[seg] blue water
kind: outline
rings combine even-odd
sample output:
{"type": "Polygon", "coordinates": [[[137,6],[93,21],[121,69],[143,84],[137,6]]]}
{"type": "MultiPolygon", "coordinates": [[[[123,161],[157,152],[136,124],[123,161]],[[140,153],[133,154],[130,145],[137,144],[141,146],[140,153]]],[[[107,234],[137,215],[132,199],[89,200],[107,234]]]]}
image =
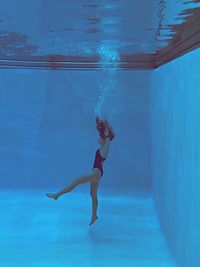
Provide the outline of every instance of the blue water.
{"type": "Polygon", "coordinates": [[[0,69],[0,204],[0,264],[6,267],[65,267],[94,267],[98,266],[135,267],[199,267],[200,214],[199,203],[200,180],[199,159],[200,144],[199,139],[199,67],[200,51],[196,50],[154,71],[122,71],[118,69],[121,54],[154,51],[168,42],[170,25],[183,22],[185,18],[180,13],[185,8],[193,8],[200,1],[149,1],[146,9],[135,19],[131,10],[138,11],[143,2],[137,3],[105,1],[106,5],[100,5],[99,1],[89,4],[79,0],[68,6],[71,20],[66,19],[66,1],[59,6],[61,17],[54,13],[54,3],[47,5],[47,1],[34,1],[28,7],[23,0],[13,10],[8,2],[1,11],[0,37],[4,42],[1,52],[2,57],[17,56],[23,58],[47,54],[86,55],[93,55],[97,57],[102,69],[93,71],[73,70],[66,71],[14,69],[0,69]],[[104,165],[104,175],[100,182],[98,193],[98,220],[90,227],[91,201],[89,184],[81,185],[72,192],[55,201],[46,197],[46,192],[55,192],[66,186],[79,176],[92,171],[95,152],[98,146],[98,134],[95,127],[95,119],[97,115],[108,119],[116,134],[116,138],[112,141],[109,156],[104,165]],[[57,25],[50,25],[54,16],[58,19],[57,25]],[[38,15],[38,10],[47,10],[43,7],[49,8],[45,14],[38,15]],[[126,20],[120,16],[123,7],[126,20]],[[26,16],[26,24],[22,19],[21,12],[26,16]],[[71,31],[72,39],[68,42],[68,35],[71,31]],[[97,10],[94,18],[91,10],[97,10]],[[131,32],[127,25],[134,27],[131,32]]]}
{"type": "MultiPolygon", "coordinates": [[[[100,182],[98,193],[99,197],[98,218],[94,225],[89,226],[91,215],[91,199],[89,191],[89,184],[82,185],[73,192],[55,201],[46,197],[46,192],[54,192],[66,186],[79,176],[91,171],[95,152],[98,145],[98,137],[95,125],[95,108],[98,101],[98,94],[104,92],[100,87],[103,73],[96,71],[59,71],[1,70],[1,81],[2,87],[0,91],[1,135],[0,141],[1,157],[0,175],[1,179],[0,261],[5,267],[26,266],[126,266],[168,266],[175,266],[173,258],[160,228],[158,218],[152,203],[151,192],[150,166],[149,113],[147,86],[150,82],[150,71],[135,71],[117,72],[116,86],[113,90],[109,105],[102,101],[102,111],[107,107],[107,113],[112,115],[110,121],[116,133],[116,137],[112,142],[109,156],[104,165],[104,175],[100,182]],[[116,114],[113,110],[114,106],[118,108],[116,114]]],[[[111,79],[114,74],[110,73],[107,77],[111,79]]]]}

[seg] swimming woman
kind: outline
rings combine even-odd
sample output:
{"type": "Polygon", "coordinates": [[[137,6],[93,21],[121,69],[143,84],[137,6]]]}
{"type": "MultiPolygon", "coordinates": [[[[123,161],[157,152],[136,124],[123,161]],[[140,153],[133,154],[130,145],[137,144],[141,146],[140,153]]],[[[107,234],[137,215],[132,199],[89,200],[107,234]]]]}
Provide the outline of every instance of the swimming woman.
{"type": "Polygon", "coordinates": [[[50,193],[47,193],[47,196],[56,200],[62,195],[67,193],[71,191],[77,186],[85,183],[90,182],[90,193],[92,200],[92,216],[91,220],[90,225],[92,225],[98,217],[97,214],[98,200],[97,195],[97,191],[100,179],[103,175],[103,164],[106,159],[108,156],[109,152],[110,142],[116,136],[106,120],[100,120],[97,116],[96,121],[96,127],[99,132],[99,139],[98,139],[100,146],[101,144],[100,149],[97,149],[93,166],[93,172],[91,173],[86,174],[77,178],[68,186],[62,190],[54,194],[50,193]]]}

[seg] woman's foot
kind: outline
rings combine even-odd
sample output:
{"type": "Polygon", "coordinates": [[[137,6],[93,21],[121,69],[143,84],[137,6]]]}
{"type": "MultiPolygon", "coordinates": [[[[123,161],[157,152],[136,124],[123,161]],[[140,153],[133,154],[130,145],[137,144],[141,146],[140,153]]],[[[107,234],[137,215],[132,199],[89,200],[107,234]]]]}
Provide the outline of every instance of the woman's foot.
{"type": "Polygon", "coordinates": [[[89,225],[91,225],[96,221],[94,220],[98,219],[98,216],[93,216],[89,225]]]}
{"type": "Polygon", "coordinates": [[[55,200],[59,199],[58,198],[58,195],[56,194],[47,193],[47,195],[46,193],[47,197],[52,198],[55,200]]]}

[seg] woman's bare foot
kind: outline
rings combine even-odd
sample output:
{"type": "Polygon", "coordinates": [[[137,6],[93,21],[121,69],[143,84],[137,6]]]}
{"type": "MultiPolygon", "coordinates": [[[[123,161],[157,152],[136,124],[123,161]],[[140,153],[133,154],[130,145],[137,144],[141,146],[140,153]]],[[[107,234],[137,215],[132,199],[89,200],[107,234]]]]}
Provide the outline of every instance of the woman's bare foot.
{"type": "Polygon", "coordinates": [[[89,225],[91,225],[96,221],[94,220],[98,219],[98,216],[93,216],[89,225]]]}
{"type": "Polygon", "coordinates": [[[47,197],[52,198],[55,200],[59,199],[58,198],[58,195],[56,194],[47,193],[47,195],[46,193],[47,197]]]}

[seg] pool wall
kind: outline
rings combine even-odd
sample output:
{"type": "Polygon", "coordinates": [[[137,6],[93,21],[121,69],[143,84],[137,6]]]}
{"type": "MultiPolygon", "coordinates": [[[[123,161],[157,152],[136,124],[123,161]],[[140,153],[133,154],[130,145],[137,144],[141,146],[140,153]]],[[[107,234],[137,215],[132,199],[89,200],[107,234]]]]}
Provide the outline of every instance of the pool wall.
{"type": "Polygon", "coordinates": [[[199,246],[200,236],[200,163],[200,125],[200,85],[199,81],[200,67],[200,48],[172,62],[171,62],[152,72],[152,78],[150,92],[150,106],[151,136],[151,173],[153,194],[163,230],[176,259],[180,267],[195,267],[200,266],[200,250],[199,246]]]}

